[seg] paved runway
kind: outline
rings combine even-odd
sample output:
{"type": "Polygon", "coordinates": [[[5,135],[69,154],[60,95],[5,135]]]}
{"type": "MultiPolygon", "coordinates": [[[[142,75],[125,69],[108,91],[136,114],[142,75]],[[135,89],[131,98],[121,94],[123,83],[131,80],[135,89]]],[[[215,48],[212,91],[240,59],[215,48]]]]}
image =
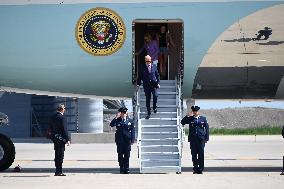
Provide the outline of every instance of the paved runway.
{"type": "Polygon", "coordinates": [[[284,176],[280,176],[282,169],[282,158],[284,154],[284,139],[279,136],[212,136],[205,150],[205,170],[203,175],[193,175],[191,159],[188,142],[184,142],[182,165],[182,174],[178,175],[174,173],[168,174],[139,174],[139,164],[136,145],[132,147],[130,166],[131,166],[131,175],[120,175],[117,161],[116,148],[115,144],[73,144],[69,147],[66,147],[65,161],[63,166],[67,177],[54,177],[54,164],[53,160],[54,156],[53,145],[49,143],[15,143],[17,153],[15,162],[12,167],[15,167],[18,163],[22,168],[22,172],[18,173],[12,172],[12,168],[0,174],[0,189],[49,188],[54,187],[62,189],[67,188],[98,188],[102,189],[107,188],[136,188],[157,188],[161,189],[174,188],[220,188],[229,189],[262,188],[283,188],[284,184],[284,176]]]}

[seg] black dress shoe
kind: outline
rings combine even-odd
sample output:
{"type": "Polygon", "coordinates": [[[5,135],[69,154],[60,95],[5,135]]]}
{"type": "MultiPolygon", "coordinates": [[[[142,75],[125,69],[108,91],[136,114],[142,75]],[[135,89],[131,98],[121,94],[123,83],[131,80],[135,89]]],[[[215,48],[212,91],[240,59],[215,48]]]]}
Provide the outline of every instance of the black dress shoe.
{"type": "Polygon", "coordinates": [[[147,119],[151,118],[150,117],[150,115],[148,115],[144,118],[147,119]]]}
{"type": "Polygon", "coordinates": [[[157,109],[158,108],[154,109],[154,113],[157,113],[157,109]]]}
{"type": "Polygon", "coordinates": [[[54,177],[55,176],[67,176],[65,174],[61,173],[55,173],[54,177]]]}
{"type": "Polygon", "coordinates": [[[120,167],[120,174],[124,174],[124,167],[120,167]]]}
{"type": "Polygon", "coordinates": [[[125,169],[124,174],[129,174],[129,172],[130,174],[129,169],[125,169]]]}

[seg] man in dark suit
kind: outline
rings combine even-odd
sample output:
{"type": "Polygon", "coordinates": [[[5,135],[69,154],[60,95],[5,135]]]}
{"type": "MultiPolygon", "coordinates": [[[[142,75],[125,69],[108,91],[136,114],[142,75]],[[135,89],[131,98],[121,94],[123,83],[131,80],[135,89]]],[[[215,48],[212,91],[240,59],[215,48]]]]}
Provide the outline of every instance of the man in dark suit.
{"type": "Polygon", "coordinates": [[[60,104],[57,109],[57,112],[51,117],[50,122],[51,138],[54,144],[55,156],[55,160],[54,158],[56,170],[55,172],[55,176],[66,176],[62,171],[62,167],[64,156],[65,146],[66,142],[69,147],[70,143],[70,142],[66,126],[66,122],[63,115],[65,111],[65,108],[64,104],[60,104]]]}
{"type": "Polygon", "coordinates": [[[146,119],[149,119],[151,114],[150,102],[151,100],[151,94],[153,94],[153,109],[155,114],[157,111],[157,100],[158,96],[157,92],[157,88],[160,88],[160,78],[159,73],[157,69],[156,65],[152,64],[151,58],[148,54],[146,57],[145,55],[145,63],[147,64],[143,64],[139,69],[139,73],[138,76],[137,85],[140,86],[141,84],[141,79],[143,82],[143,86],[146,98],[146,101],[147,113],[146,119]]]}
{"type": "Polygon", "coordinates": [[[111,121],[110,126],[112,127],[116,127],[115,140],[117,146],[118,160],[120,168],[120,173],[123,174],[129,174],[129,160],[130,156],[131,146],[134,142],[135,138],[135,131],[133,122],[127,115],[127,111],[128,109],[124,107],[120,108],[119,108],[118,112],[115,118],[111,121]]]}
{"type": "Polygon", "coordinates": [[[201,174],[203,173],[204,165],[204,150],[205,144],[209,139],[209,126],[205,116],[199,116],[199,111],[200,107],[196,106],[191,106],[192,112],[190,113],[181,120],[181,125],[189,124],[189,128],[188,141],[190,142],[190,146],[192,158],[193,166],[193,174],[201,174]]]}

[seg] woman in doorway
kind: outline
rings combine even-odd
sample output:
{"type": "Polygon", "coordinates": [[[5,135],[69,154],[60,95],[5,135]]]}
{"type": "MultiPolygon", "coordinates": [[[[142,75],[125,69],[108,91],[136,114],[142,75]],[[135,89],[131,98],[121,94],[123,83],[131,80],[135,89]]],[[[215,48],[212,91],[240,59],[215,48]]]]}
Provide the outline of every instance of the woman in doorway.
{"type": "Polygon", "coordinates": [[[134,54],[138,55],[142,53],[144,49],[145,50],[146,50],[148,55],[151,57],[152,61],[152,63],[156,65],[156,67],[158,63],[158,59],[159,49],[157,40],[153,40],[151,35],[149,34],[151,33],[146,33],[144,36],[144,42],[145,42],[142,48],[136,53],[134,54]]]}
{"type": "Polygon", "coordinates": [[[166,68],[169,51],[169,47],[171,46],[174,48],[176,48],[175,44],[174,44],[170,34],[168,31],[166,26],[164,25],[163,24],[160,28],[160,32],[157,34],[157,38],[159,46],[159,62],[160,66],[159,67],[161,78],[166,79],[167,79],[166,68]]]}

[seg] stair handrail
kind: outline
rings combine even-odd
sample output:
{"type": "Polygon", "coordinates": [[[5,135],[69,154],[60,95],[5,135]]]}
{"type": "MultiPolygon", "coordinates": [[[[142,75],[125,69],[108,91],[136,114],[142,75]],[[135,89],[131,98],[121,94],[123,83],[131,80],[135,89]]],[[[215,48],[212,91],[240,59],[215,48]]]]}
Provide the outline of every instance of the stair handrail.
{"type": "Polygon", "coordinates": [[[179,152],[181,157],[182,155],[183,138],[183,128],[180,122],[180,118],[182,114],[182,105],[181,100],[182,102],[181,95],[181,84],[179,79],[177,77],[177,94],[176,98],[177,104],[177,126],[178,132],[179,148],[179,152]]]}
{"type": "Polygon", "coordinates": [[[141,126],[140,111],[140,86],[136,86],[136,88],[134,94],[133,103],[134,111],[133,113],[135,125],[137,126],[137,143],[138,155],[140,166],[140,171],[141,173],[142,164],[141,157],[140,159],[141,147],[141,126]]]}
{"type": "Polygon", "coordinates": [[[180,61],[177,66],[176,86],[177,96],[176,95],[177,106],[177,120],[178,138],[178,147],[180,156],[179,166],[181,167],[182,150],[183,146],[184,136],[184,130],[180,122],[181,117],[183,113],[183,104],[182,89],[181,91],[182,85],[183,71],[181,59],[181,52],[180,55],[180,61]]]}

